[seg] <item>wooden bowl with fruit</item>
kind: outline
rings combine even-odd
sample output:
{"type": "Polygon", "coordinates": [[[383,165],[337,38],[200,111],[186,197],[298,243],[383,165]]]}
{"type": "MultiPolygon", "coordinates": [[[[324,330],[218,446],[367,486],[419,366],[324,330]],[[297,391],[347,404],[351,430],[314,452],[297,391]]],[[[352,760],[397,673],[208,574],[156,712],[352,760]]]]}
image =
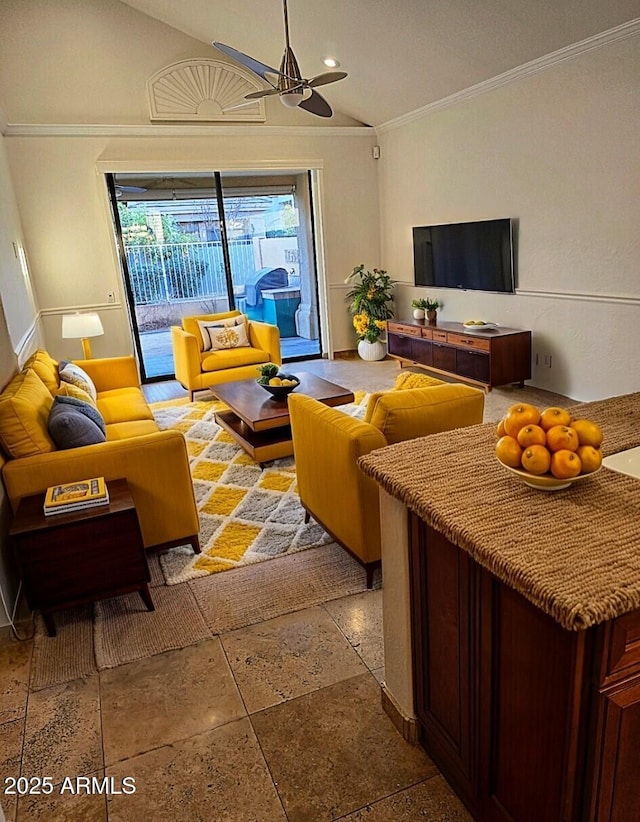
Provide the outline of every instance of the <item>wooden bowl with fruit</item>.
{"type": "Polygon", "coordinates": [[[299,379],[295,375],[284,373],[279,370],[279,366],[271,363],[257,367],[261,375],[257,380],[257,384],[266,390],[276,399],[282,399],[298,387],[300,383],[299,379]]]}
{"type": "Polygon", "coordinates": [[[599,470],[602,463],[601,445],[603,440],[603,432],[597,424],[587,419],[574,419],[568,410],[560,407],[551,407],[541,411],[534,406],[526,403],[517,403],[509,408],[496,429],[498,440],[495,447],[495,454],[500,463],[516,475],[529,486],[541,490],[552,491],[561,490],[599,470]]]}

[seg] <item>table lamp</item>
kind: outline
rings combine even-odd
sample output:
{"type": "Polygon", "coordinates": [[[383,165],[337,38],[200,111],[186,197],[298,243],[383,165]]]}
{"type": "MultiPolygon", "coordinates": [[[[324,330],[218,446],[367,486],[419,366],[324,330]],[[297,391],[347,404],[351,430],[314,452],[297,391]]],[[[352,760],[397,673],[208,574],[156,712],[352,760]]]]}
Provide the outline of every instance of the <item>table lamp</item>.
{"type": "Polygon", "coordinates": [[[84,359],[88,359],[92,358],[90,343],[89,337],[101,336],[105,333],[99,316],[96,312],[83,313],[77,312],[76,313],[63,315],[62,320],[62,338],[80,338],[82,343],[84,359]]]}

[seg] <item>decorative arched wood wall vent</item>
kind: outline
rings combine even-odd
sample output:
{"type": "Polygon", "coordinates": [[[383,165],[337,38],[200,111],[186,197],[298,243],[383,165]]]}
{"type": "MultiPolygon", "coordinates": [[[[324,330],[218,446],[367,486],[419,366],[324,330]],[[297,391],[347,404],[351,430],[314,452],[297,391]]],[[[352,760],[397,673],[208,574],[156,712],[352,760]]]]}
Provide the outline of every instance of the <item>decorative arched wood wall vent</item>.
{"type": "Polygon", "coordinates": [[[147,89],[151,121],[214,122],[264,122],[266,118],[263,99],[250,102],[244,99],[245,95],[263,88],[262,84],[247,71],[224,62],[211,59],[189,59],[169,65],[155,73],[147,82],[147,89]]]}

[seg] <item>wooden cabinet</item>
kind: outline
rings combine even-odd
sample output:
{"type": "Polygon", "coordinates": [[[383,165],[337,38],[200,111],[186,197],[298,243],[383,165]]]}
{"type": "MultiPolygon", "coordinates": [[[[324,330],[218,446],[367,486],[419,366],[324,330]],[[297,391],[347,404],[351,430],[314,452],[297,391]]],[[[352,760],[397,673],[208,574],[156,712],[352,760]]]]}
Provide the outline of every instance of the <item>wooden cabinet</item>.
{"type": "Polygon", "coordinates": [[[388,353],[402,362],[408,362],[450,376],[455,376],[490,389],[494,386],[515,383],[522,385],[524,381],[531,378],[531,332],[505,328],[495,329],[483,332],[466,332],[461,323],[446,323],[435,327],[429,326],[423,321],[394,321],[387,322],[388,353]]]}
{"type": "Polygon", "coordinates": [[[49,635],[55,636],[56,630],[52,614],[55,610],[135,591],[139,592],[149,611],[154,609],[148,586],[150,575],[135,506],[125,479],[108,481],[109,499],[108,504],[46,516],[43,512],[44,493],[21,498],[9,533],[29,606],[32,610],[41,609],[49,635]]]}
{"type": "Polygon", "coordinates": [[[477,820],[520,822],[562,821],[629,822],[640,820],[640,782],[637,771],[640,742],[640,610],[584,631],[568,631],[472,560],[470,556],[410,513],[410,582],[415,701],[419,740],[477,820]]]}
{"type": "Polygon", "coordinates": [[[588,819],[614,820],[618,822],[636,822],[640,817],[640,787],[638,777],[638,750],[640,746],[640,612],[635,611],[606,624],[602,629],[597,650],[597,664],[592,683],[592,696],[594,705],[592,759],[596,764],[588,819]]]}

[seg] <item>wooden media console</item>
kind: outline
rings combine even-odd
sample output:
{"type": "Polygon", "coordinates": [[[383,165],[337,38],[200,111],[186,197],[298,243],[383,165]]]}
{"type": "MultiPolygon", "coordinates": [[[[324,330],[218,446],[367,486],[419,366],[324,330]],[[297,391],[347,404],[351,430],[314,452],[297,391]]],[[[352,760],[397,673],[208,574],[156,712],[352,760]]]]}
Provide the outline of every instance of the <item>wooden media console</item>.
{"type": "Polygon", "coordinates": [[[387,322],[387,345],[389,355],[399,360],[401,365],[407,363],[482,386],[488,390],[501,385],[516,383],[522,386],[531,376],[531,331],[500,327],[492,327],[482,331],[469,331],[460,323],[442,323],[434,326],[420,320],[392,320],[387,322]]]}

